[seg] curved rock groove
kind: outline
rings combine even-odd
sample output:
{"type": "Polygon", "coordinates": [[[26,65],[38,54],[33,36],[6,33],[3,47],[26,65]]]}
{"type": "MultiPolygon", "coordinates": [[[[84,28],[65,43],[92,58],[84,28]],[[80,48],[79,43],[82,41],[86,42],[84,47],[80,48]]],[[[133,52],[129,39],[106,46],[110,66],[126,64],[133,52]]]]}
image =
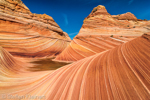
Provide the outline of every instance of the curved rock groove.
{"type": "MultiPolygon", "coordinates": [[[[144,34],[144,35],[119,46],[108,51],[105,51],[83,59],[58,69],[54,71],[50,71],[40,72],[32,72],[28,71],[21,73],[19,69],[17,73],[13,74],[14,79],[10,76],[4,77],[2,70],[0,75],[4,80],[0,82],[5,84],[6,80],[4,79],[8,77],[10,78],[7,82],[12,81],[13,84],[5,85],[0,85],[0,90],[1,88],[0,94],[23,95],[45,95],[44,100],[102,100],[121,100],[119,99],[128,100],[150,100],[150,66],[149,68],[150,63],[149,58],[150,60],[150,34],[144,34]],[[18,83],[19,80],[28,79],[30,78],[30,80],[23,81],[18,83]],[[31,73],[33,74],[31,77],[31,73]],[[19,76],[21,77],[16,77],[19,76]]],[[[12,59],[12,57],[3,54],[4,52],[0,54],[5,56],[1,56],[1,60],[6,59],[12,59]]],[[[10,66],[3,64],[1,68],[9,69],[10,66]]],[[[11,61],[9,65],[13,66],[11,61]]],[[[6,63],[9,60],[5,60],[6,63]]],[[[24,69],[22,66],[20,69],[24,69]]],[[[28,100],[26,97],[24,100],[28,100]]],[[[0,50],[4,51],[3,49],[0,50]]]]}

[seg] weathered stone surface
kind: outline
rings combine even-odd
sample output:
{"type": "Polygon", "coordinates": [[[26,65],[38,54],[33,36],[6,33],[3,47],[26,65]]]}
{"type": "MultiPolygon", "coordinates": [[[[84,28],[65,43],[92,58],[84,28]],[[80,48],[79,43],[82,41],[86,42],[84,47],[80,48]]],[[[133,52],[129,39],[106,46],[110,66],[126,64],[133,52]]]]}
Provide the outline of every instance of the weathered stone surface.
{"type": "Polygon", "coordinates": [[[112,17],[117,19],[120,20],[128,20],[137,21],[138,20],[135,15],[129,12],[126,12],[128,13],[117,15],[112,15],[112,17]]]}
{"type": "MultiPolygon", "coordinates": [[[[52,72],[51,71],[39,72],[29,72],[16,74],[12,76],[6,76],[2,75],[3,71],[0,70],[1,83],[0,86],[0,94],[19,96],[26,95],[32,96],[36,95],[40,96],[45,100],[100,100],[98,99],[107,100],[122,100],[126,99],[137,100],[139,99],[144,100],[150,100],[149,90],[150,91],[149,85],[150,71],[150,66],[149,68],[150,63],[149,58],[150,60],[150,39],[149,41],[150,35],[146,34],[133,40],[123,44],[109,51],[102,52],[95,55],[78,61],[72,64],[63,67],[59,69],[52,72]]],[[[24,98],[25,100],[29,100],[28,98],[24,98]]]]}
{"type": "Polygon", "coordinates": [[[109,50],[116,47],[117,46],[129,41],[135,38],[137,36],[129,36],[113,35],[87,35],[85,36],[77,36],[73,39],[69,45],[62,53],[57,56],[56,55],[55,61],[70,62],[77,61],[81,59],[85,58],[89,56],[91,56],[95,54],[109,50]]]}
{"type": "Polygon", "coordinates": [[[95,54],[98,53],[108,50],[109,50],[125,42],[127,42],[143,34],[143,33],[150,32],[150,21],[137,21],[137,19],[133,14],[129,13],[123,14],[121,15],[117,18],[115,18],[109,14],[104,6],[100,5],[99,6],[94,8],[87,18],[85,18],[84,22],[78,34],[64,51],[59,55],[55,58],[55,60],[60,61],[76,61],[95,54]]]}
{"type": "Polygon", "coordinates": [[[27,100],[32,99],[36,100],[40,99],[45,100],[114,100],[150,100],[149,90],[150,91],[149,83],[150,77],[150,60],[150,33],[147,33],[141,36],[138,36],[143,32],[149,31],[149,21],[137,21],[119,20],[114,18],[109,14],[107,12],[104,6],[99,6],[93,10],[89,17],[85,19],[84,23],[78,35],[70,43],[70,39],[68,35],[60,29],[60,27],[56,24],[52,18],[46,15],[42,15],[29,13],[23,13],[16,10],[16,12],[12,13],[10,11],[4,10],[0,11],[0,99],[11,100],[21,100],[19,99],[27,100]],[[53,57],[61,52],[61,54],[54,60],[65,61],[76,61],[76,62],[60,68],[56,70],[45,71],[41,71],[33,72],[30,68],[34,66],[33,63],[28,63],[22,59],[15,56],[28,57],[37,57],[41,58],[46,57],[53,57]],[[132,26],[126,27],[126,25],[135,25],[136,22],[136,29],[138,30],[133,30],[132,26]]]}
{"type": "Polygon", "coordinates": [[[138,21],[136,17],[131,13],[128,13],[114,16],[114,15],[111,16],[107,11],[104,6],[99,5],[99,6],[94,8],[92,12],[91,12],[87,18],[85,18],[84,22],[80,31],[78,35],[91,35],[95,34],[101,35],[99,34],[103,35],[107,34],[114,35],[118,34],[119,35],[138,35],[138,36],[142,35],[142,34],[150,31],[150,21],[138,21]]]}
{"type": "Polygon", "coordinates": [[[57,23],[54,21],[52,17],[45,14],[35,14],[31,13],[29,9],[19,0],[1,0],[0,3],[1,6],[3,6],[3,8],[0,8],[0,46],[1,46],[7,50],[13,55],[19,57],[35,58],[52,57],[60,53],[66,48],[70,41],[70,39],[67,34],[68,33],[64,33],[57,23]],[[5,8],[9,8],[10,9],[5,9],[5,8]]]}
{"type": "Polygon", "coordinates": [[[0,8],[6,10],[11,12],[9,13],[14,12],[18,12],[27,13],[31,13],[28,7],[24,5],[22,1],[20,0],[0,0],[0,8]]]}

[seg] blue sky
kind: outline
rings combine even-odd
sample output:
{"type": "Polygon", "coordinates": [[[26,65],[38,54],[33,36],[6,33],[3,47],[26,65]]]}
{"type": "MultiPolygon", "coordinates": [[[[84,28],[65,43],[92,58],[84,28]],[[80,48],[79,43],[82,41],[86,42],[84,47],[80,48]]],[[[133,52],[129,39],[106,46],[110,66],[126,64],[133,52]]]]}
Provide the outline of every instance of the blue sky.
{"type": "Polygon", "coordinates": [[[29,8],[32,13],[44,14],[45,13],[53,17],[53,18],[63,31],[67,32],[71,38],[72,40],[74,36],[77,35],[79,31],[82,26],[84,18],[88,16],[91,12],[93,8],[99,5],[104,5],[109,13],[112,15],[122,14],[123,13],[130,12],[134,14],[138,19],[146,19],[150,20],[150,8],[149,3],[150,5],[150,0],[22,0],[25,5],[29,8]]]}

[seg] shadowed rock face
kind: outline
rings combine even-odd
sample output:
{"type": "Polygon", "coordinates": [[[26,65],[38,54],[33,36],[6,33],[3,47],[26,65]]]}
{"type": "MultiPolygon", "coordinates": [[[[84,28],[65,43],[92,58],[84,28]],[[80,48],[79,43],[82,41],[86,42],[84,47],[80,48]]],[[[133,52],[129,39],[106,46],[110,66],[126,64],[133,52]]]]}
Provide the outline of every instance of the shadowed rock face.
{"type": "MultiPolygon", "coordinates": [[[[105,52],[99,53],[95,55],[78,61],[72,64],[63,67],[59,69],[52,72],[45,72],[40,74],[39,72],[34,72],[31,77],[31,72],[16,75],[17,77],[13,76],[13,78],[4,76],[1,73],[0,75],[2,82],[0,85],[1,90],[0,94],[19,95],[25,95],[27,94],[32,96],[37,95],[41,96],[44,95],[44,100],[100,100],[98,99],[107,100],[116,100],[125,99],[130,100],[128,99],[135,100],[133,99],[149,100],[150,98],[149,93],[150,89],[149,85],[150,75],[150,66],[149,68],[150,63],[149,58],[150,60],[150,32],[142,36],[121,45],[115,48],[105,52]],[[24,75],[29,75],[27,76],[24,75]]],[[[3,67],[7,68],[4,64],[3,67]]],[[[26,97],[25,100],[29,100],[26,97]]]]}
{"type": "Polygon", "coordinates": [[[113,16],[110,15],[107,11],[105,7],[101,5],[95,7],[89,15],[89,16],[84,19],[84,22],[78,34],[69,45],[61,54],[57,56],[55,60],[60,61],[76,61],[95,54],[98,53],[108,50],[109,50],[125,42],[127,42],[141,35],[146,32],[149,32],[150,30],[150,21],[137,21],[137,19],[132,13],[128,13],[120,15],[117,15],[117,17],[113,16]]]}
{"type": "Polygon", "coordinates": [[[1,68],[0,72],[0,76],[4,75],[5,77],[5,75],[8,76],[12,76],[12,75],[21,73],[25,72],[25,71],[27,67],[31,67],[31,64],[27,63],[25,63],[16,58],[15,58],[7,51],[1,47],[0,48],[0,68],[1,68]]]}
{"type": "Polygon", "coordinates": [[[31,13],[29,9],[19,0],[0,0],[0,45],[8,51],[15,56],[21,57],[32,58],[54,57],[56,55],[60,53],[66,48],[70,41],[70,39],[67,34],[68,33],[64,33],[58,25],[53,19],[52,17],[45,14],[35,14],[31,13]]]}

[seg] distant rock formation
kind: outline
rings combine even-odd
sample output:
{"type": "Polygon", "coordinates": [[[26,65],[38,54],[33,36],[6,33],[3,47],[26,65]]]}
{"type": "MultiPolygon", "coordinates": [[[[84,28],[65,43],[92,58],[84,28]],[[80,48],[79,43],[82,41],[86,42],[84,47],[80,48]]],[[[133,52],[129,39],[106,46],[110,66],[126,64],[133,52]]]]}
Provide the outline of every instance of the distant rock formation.
{"type": "Polygon", "coordinates": [[[111,16],[107,11],[105,7],[101,5],[100,5],[96,7],[95,7],[89,15],[89,16],[85,18],[84,22],[80,31],[78,35],[94,35],[98,34],[105,35],[103,34],[118,35],[116,34],[123,35],[138,35],[138,36],[142,35],[142,34],[150,31],[150,21],[138,21],[136,17],[131,13],[127,13],[119,15],[113,15],[111,16]]]}
{"type": "Polygon", "coordinates": [[[99,5],[98,6],[94,8],[90,14],[89,14],[87,18],[84,19],[87,19],[91,17],[93,17],[99,15],[111,16],[107,11],[105,7],[106,6],[99,5]]]}
{"type": "Polygon", "coordinates": [[[45,14],[35,14],[31,13],[29,9],[23,4],[21,0],[0,0],[0,46],[1,46],[11,53],[13,55],[19,57],[34,58],[53,57],[56,55],[57,55],[63,51],[67,46],[70,42],[70,38],[69,38],[67,33],[64,33],[57,23],[54,21],[52,17],[45,14]]]}
{"type": "Polygon", "coordinates": [[[138,21],[136,17],[131,13],[128,13],[120,15],[115,16],[109,14],[104,6],[100,5],[96,7],[95,7],[89,15],[84,20],[84,22],[78,34],[72,41],[66,49],[59,55],[55,58],[55,60],[60,61],[66,61],[71,62],[76,61],[95,54],[98,53],[108,50],[109,50],[121,44],[129,41],[143,34],[143,33],[150,32],[150,21],[138,21]]]}
{"type": "MultiPolygon", "coordinates": [[[[0,89],[0,94],[11,95],[15,96],[17,95],[22,96],[27,95],[32,96],[36,95],[45,100],[101,100],[99,99],[106,100],[136,100],[140,99],[143,100],[150,100],[149,90],[150,70],[149,64],[150,66],[150,32],[142,36],[121,45],[113,49],[95,55],[78,61],[72,64],[63,67],[59,69],[52,72],[46,72],[39,74],[39,72],[30,72],[22,74],[19,74],[13,77],[3,77],[0,85],[1,91],[0,89]]],[[[30,100],[26,96],[25,100],[30,100]]]]}
{"type": "Polygon", "coordinates": [[[128,13],[117,15],[112,15],[112,17],[117,19],[120,20],[128,20],[137,21],[138,20],[135,15],[129,12],[126,12],[128,13]]]}

